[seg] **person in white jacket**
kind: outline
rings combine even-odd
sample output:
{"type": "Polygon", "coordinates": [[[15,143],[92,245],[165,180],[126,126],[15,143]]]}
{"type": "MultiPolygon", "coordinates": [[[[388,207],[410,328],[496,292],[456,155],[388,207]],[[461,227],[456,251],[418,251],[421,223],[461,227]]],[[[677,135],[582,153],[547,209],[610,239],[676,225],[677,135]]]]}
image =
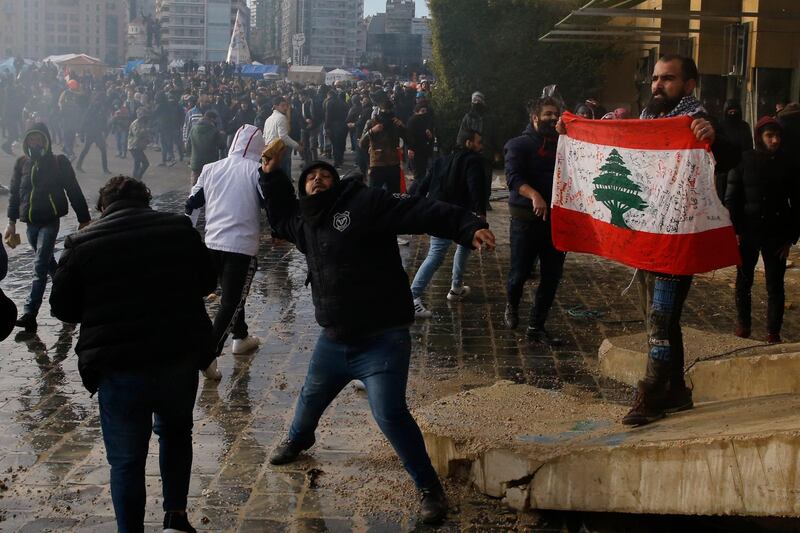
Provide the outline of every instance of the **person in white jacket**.
{"type": "MultiPolygon", "coordinates": [[[[221,354],[229,333],[233,334],[233,354],[250,353],[260,345],[260,339],[249,335],[244,313],[244,309],[251,282],[257,268],[256,256],[259,244],[262,196],[259,184],[259,171],[261,154],[264,148],[264,140],[259,129],[251,125],[244,125],[236,133],[226,159],[205,165],[186,203],[186,215],[193,216],[200,208],[205,207],[205,243],[217,268],[222,294],[219,309],[213,323],[213,328],[217,357],[221,354]]],[[[219,380],[221,376],[216,360],[203,372],[207,378],[219,380]]]]}
{"type": "Polygon", "coordinates": [[[273,106],[273,113],[265,122],[263,130],[264,134],[264,142],[267,147],[274,140],[280,138],[288,148],[285,152],[281,167],[289,178],[291,178],[291,157],[293,151],[303,152],[303,145],[293,139],[289,136],[290,126],[288,115],[290,107],[289,101],[284,97],[276,97],[273,106]]]}

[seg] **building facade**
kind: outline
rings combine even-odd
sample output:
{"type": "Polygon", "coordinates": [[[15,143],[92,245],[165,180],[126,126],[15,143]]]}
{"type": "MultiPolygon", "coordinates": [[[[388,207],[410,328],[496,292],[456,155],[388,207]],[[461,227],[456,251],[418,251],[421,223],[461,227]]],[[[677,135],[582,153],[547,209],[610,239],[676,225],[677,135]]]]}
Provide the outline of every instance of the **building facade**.
{"type": "Polygon", "coordinates": [[[111,2],[104,0],[0,0],[0,56],[20,56],[32,59],[41,59],[50,55],[74,53],[83,53],[100,59],[110,65],[118,65],[124,62],[128,19],[128,6],[126,2],[111,2]]]}
{"type": "Polygon", "coordinates": [[[252,52],[263,59],[267,59],[272,62],[280,57],[281,34],[280,29],[281,25],[280,18],[280,0],[250,0],[248,4],[250,9],[250,37],[249,42],[252,52]]]}
{"type": "Polygon", "coordinates": [[[161,28],[161,41],[169,60],[193,60],[197,62],[217,62],[225,60],[237,11],[242,13],[245,27],[249,27],[250,11],[245,0],[156,0],[156,16],[161,28]]]}
{"type": "Polygon", "coordinates": [[[740,100],[747,121],[753,124],[762,116],[774,114],[776,104],[800,100],[800,2],[793,0],[658,0],[618,2],[602,0],[591,5],[605,15],[601,18],[577,12],[558,23],[551,32],[541,37],[544,42],[616,42],[625,53],[607,67],[605,86],[598,96],[608,108],[627,107],[636,115],[651,97],[650,80],[653,67],[659,56],[677,53],[694,57],[699,73],[697,96],[712,115],[720,116],[726,99],[740,100]]]}
{"type": "Polygon", "coordinates": [[[386,5],[386,27],[385,32],[389,33],[412,34],[412,22],[415,16],[415,4],[414,0],[387,0],[386,5]]]}
{"type": "Polygon", "coordinates": [[[331,68],[356,65],[359,61],[358,38],[359,27],[363,20],[364,0],[282,0],[280,17],[281,45],[281,59],[295,64],[320,65],[331,68]],[[295,48],[293,44],[293,36],[303,33],[305,41],[301,47],[295,48]]]}

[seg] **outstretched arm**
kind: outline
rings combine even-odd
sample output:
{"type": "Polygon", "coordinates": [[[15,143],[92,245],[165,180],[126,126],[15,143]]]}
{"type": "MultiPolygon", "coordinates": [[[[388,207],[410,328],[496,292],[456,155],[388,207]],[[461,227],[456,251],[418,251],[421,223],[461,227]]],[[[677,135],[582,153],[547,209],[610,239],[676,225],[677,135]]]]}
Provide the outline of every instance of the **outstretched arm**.
{"type": "Polygon", "coordinates": [[[268,219],[273,231],[274,236],[298,245],[298,240],[301,230],[301,220],[299,216],[299,204],[288,176],[278,167],[282,156],[278,155],[263,164],[259,169],[259,181],[268,219]]]}
{"type": "MultiPolygon", "coordinates": [[[[375,231],[397,234],[429,234],[437,237],[450,239],[464,246],[473,247],[476,233],[489,227],[487,223],[463,208],[442,202],[430,200],[420,196],[394,195],[379,189],[368,189],[370,196],[370,221],[375,231]]],[[[489,244],[493,248],[493,237],[489,244]]]]}

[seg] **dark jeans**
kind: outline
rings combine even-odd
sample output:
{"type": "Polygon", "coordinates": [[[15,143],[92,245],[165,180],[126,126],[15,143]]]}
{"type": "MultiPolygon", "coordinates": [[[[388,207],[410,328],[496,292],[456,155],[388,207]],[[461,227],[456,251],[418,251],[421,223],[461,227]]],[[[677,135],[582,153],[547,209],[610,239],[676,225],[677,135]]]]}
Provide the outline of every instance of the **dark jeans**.
{"type": "Polygon", "coordinates": [[[395,166],[381,167],[371,167],[369,170],[369,186],[378,188],[382,188],[393,194],[400,193],[400,186],[401,170],[399,165],[395,166]]]}
{"type": "Polygon", "coordinates": [[[54,256],[54,250],[61,220],[57,219],[49,223],[43,225],[28,223],[26,229],[27,240],[35,252],[34,263],[34,274],[30,292],[24,306],[24,312],[36,316],[41,306],[47,283],[47,276],[54,277],[57,266],[54,256]]]}
{"type": "Polygon", "coordinates": [[[175,160],[175,147],[178,146],[178,151],[180,154],[180,146],[176,144],[178,138],[176,132],[165,130],[160,131],[160,140],[162,163],[175,160]]]}
{"type": "Polygon", "coordinates": [[[673,276],[638,270],[636,276],[638,281],[640,306],[645,318],[648,338],[649,357],[657,361],[668,362],[670,371],[668,376],[657,376],[659,381],[668,380],[671,388],[681,388],[685,386],[684,375],[684,347],[680,320],[683,308],[693,280],[692,276],[673,276]]]}
{"type": "Polygon", "coordinates": [[[341,123],[332,123],[329,129],[329,133],[331,138],[332,152],[335,166],[342,166],[344,155],[346,144],[347,130],[345,125],[341,123]]]}
{"type": "Polygon", "coordinates": [[[124,157],[127,152],[128,129],[121,129],[114,133],[117,149],[117,156],[124,157]]]}
{"type": "Polygon", "coordinates": [[[304,147],[303,157],[304,159],[304,163],[307,165],[319,159],[319,128],[309,129],[307,128],[302,130],[301,141],[304,147]]]}
{"type": "Polygon", "coordinates": [[[103,171],[108,172],[107,150],[105,138],[101,132],[96,134],[87,134],[85,140],[84,146],[79,156],[76,166],[80,169],[90,149],[92,144],[96,145],[100,151],[103,171]]]}
{"type": "Polygon", "coordinates": [[[408,328],[400,328],[351,342],[339,342],[331,339],[323,332],[318,339],[296,409],[289,436],[294,441],[306,445],[311,443],[320,418],[327,407],[345,386],[354,378],[364,382],[373,416],[378,425],[393,447],[418,488],[436,487],[438,479],[427,453],[421,432],[409,411],[406,402],[406,389],[409,366],[411,342],[408,328]]]}
{"type": "Polygon", "coordinates": [[[432,153],[426,152],[417,151],[413,160],[414,168],[414,176],[415,180],[421,179],[426,176],[432,153]]]}
{"type": "Polygon", "coordinates": [[[149,161],[144,151],[140,149],[131,149],[130,151],[133,158],[134,165],[133,169],[133,173],[132,177],[139,180],[142,180],[144,174],[149,167],[149,161]]]}
{"type": "Polygon", "coordinates": [[[66,155],[70,157],[70,158],[74,156],[74,148],[75,138],[77,134],[77,131],[73,125],[65,124],[63,134],[64,134],[63,145],[64,151],[66,155]]]}
{"type": "Polygon", "coordinates": [[[216,353],[218,357],[221,353],[228,336],[232,332],[234,339],[245,339],[248,335],[248,328],[246,324],[244,310],[251,283],[257,268],[256,258],[242,254],[220,251],[211,249],[210,254],[217,270],[222,293],[220,305],[213,324],[213,333],[216,345],[216,353]]]}
{"type": "Polygon", "coordinates": [[[179,511],[186,510],[192,463],[192,438],[193,412],[198,384],[197,369],[160,370],[156,373],[114,371],[102,377],[99,384],[100,421],[108,460],[111,467],[111,492],[119,533],[144,532],[146,491],[145,486],[145,468],[151,431],[159,435],[159,464],[163,487],[163,511],[179,511]]]}
{"type": "Polygon", "coordinates": [[[751,291],[754,280],[754,272],[759,254],[762,255],[765,271],[767,294],[767,329],[769,333],[779,334],[781,330],[785,306],[785,299],[784,278],[786,270],[786,259],[777,255],[780,246],[774,245],[762,245],[743,236],[739,247],[742,260],[741,266],[737,268],[735,295],[738,323],[749,329],[751,325],[751,291]]]}
{"type": "Polygon", "coordinates": [[[540,266],[540,282],[535,295],[530,315],[530,326],[540,327],[544,325],[555,298],[556,293],[562,274],[566,254],[557,250],[553,247],[550,223],[542,221],[525,221],[512,217],[510,227],[511,260],[507,283],[507,295],[508,303],[516,307],[521,301],[525,283],[529,278],[538,258],[540,266]]]}

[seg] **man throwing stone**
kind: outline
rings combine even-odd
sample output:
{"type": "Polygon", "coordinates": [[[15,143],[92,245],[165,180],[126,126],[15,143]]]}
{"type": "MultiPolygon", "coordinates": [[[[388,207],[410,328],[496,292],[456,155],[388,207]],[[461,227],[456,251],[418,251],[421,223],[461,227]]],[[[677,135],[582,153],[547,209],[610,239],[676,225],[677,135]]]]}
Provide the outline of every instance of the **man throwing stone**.
{"type": "Polygon", "coordinates": [[[302,173],[298,182],[299,202],[288,178],[280,168],[280,157],[263,163],[261,180],[270,224],[277,237],[293,242],[306,257],[317,321],[323,328],[312,357],[288,436],[276,449],[269,461],[275,465],[290,463],[315,443],[314,432],[325,409],[350,381],[358,379],[364,383],[375,420],[392,445],[422,494],[422,520],[427,523],[437,523],[445,518],[447,511],[446,497],[426,451],[421,432],[405,404],[411,344],[408,326],[414,321],[414,312],[407,274],[403,268],[396,239],[397,234],[428,234],[453,240],[464,246],[493,249],[495,240],[484,221],[462,208],[420,197],[411,197],[364,186],[358,177],[342,180],[333,166],[322,162],[311,163],[302,173]]]}

